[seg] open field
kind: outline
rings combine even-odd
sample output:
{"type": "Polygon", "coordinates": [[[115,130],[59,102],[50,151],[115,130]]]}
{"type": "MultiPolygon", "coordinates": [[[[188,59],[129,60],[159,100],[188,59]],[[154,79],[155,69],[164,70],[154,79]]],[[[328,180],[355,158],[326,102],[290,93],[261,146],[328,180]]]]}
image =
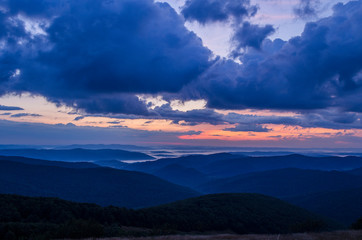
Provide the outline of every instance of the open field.
{"type": "Polygon", "coordinates": [[[231,234],[209,235],[176,235],[164,236],[152,237],[130,238],[108,238],[96,239],[99,240],[362,240],[362,231],[337,231],[335,232],[311,233],[290,234],[284,235],[235,235],[231,234]]]}

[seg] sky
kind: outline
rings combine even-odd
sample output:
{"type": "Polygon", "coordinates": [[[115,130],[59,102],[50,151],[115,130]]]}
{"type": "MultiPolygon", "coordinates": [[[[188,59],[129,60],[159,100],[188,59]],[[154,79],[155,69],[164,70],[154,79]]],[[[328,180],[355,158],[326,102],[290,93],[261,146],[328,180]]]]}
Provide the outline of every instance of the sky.
{"type": "Polygon", "coordinates": [[[91,144],[172,145],[228,146],[241,147],[340,148],[360,148],[362,141],[362,31],[362,1],[314,0],[145,0],[100,0],[94,1],[32,0],[0,0],[0,144],[44,144],[48,145],[91,144]]]}

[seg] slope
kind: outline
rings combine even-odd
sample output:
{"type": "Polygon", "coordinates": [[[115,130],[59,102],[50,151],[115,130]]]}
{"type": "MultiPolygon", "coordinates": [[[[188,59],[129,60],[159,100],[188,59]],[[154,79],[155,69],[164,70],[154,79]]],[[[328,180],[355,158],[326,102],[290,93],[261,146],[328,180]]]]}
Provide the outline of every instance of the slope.
{"type": "Polygon", "coordinates": [[[172,203],[150,208],[140,210],[141,213],[148,216],[148,222],[143,226],[150,226],[158,228],[162,228],[173,229],[183,231],[224,231],[231,230],[238,233],[279,233],[326,230],[332,226],[316,215],[275,198],[257,194],[213,194],[179,201],[172,203]]]}
{"type": "Polygon", "coordinates": [[[211,179],[204,174],[197,170],[193,168],[184,167],[184,166],[177,164],[170,164],[154,172],[152,172],[152,175],[154,175],[173,183],[181,185],[190,187],[192,188],[205,183],[211,180],[211,179]]]}
{"type": "Polygon", "coordinates": [[[198,187],[197,189],[206,193],[246,192],[266,194],[266,195],[278,197],[287,197],[305,195],[318,192],[325,191],[341,190],[345,189],[356,188],[362,186],[362,177],[348,174],[343,172],[333,171],[307,170],[291,168],[289,169],[281,169],[254,173],[239,175],[239,176],[211,181],[198,187]]]}
{"type": "Polygon", "coordinates": [[[151,175],[144,173],[120,170],[109,168],[86,168],[80,169],[49,166],[31,165],[17,162],[5,161],[0,161],[0,193],[11,193],[32,196],[43,196],[58,197],[74,201],[96,203],[102,205],[111,205],[129,207],[135,208],[155,205],[186,198],[198,195],[198,193],[190,189],[173,184],[151,175]]]}
{"type": "Polygon", "coordinates": [[[348,226],[357,221],[362,215],[362,188],[356,188],[352,189],[346,189],[338,191],[334,191],[324,192],[291,198],[284,199],[291,203],[307,209],[314,212],[332,219],[334,219],[348,226]]]}
{"type": "Polygon", "coordinates": [[[99,165],[89,162],[73,162],[53,161],[43,160],[30,158],[14,156],[0,156],[0,161],[7,161],[16,162],[34,165],[48,166],[52,166],[70,168],[92,168],[99,167],[99,165]]]}
{"type": "Polygon", "coordinates": [[[283,233],[328,230],[336,228],[337,226],[303,209],[294,206],[277,199],[257,194],[223,194],[203,196],[189,199],[151,208],[135,210],[113,207],[101,207],[97,205],[71,202],[53,198],[28,197],[0,194],[0,238],[5,239],[10,236],[16,239],[52,239],[100,237],[104,236],[113,237],[118,236],[166,234],[178,232],[206,232],[210,231],[217,232],[258,233],[283,233]],[[124,226],[132,227],[130,232],[124,226]]]}

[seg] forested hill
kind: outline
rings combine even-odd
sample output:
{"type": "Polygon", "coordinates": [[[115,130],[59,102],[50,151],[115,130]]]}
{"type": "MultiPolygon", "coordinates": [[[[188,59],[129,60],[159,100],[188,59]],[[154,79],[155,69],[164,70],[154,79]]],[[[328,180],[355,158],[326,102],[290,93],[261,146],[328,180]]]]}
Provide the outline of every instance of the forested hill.
{"type": "Polygon", "coordinates": [[[157,207],[135,210],[113,207],[103,207],[93,204],[71,202],[55,198],[33,197],[0,194],[0,239],[21,239],[81,238],[94,237],[106,237],[130,235],[136,236],[145,235],[211,231],[216,232],[256,233],[280,233],[316,231],[335,229],[337,226],[307,211],[274,198],[256,194],[217,194],[188,199],[157,207]]]}

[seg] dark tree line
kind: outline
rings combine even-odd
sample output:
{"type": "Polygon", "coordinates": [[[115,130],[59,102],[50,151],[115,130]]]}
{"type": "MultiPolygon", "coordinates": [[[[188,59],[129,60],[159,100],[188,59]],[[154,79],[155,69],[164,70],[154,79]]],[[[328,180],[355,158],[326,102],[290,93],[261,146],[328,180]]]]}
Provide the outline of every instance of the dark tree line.
{"type": "Polygon", "coordinates": [[[180,201],[151,208],[135,210],[110,206],[102,207],[94,204],[70,202],[55,198],[31,197],[26,197],[14,195],[0,195],[0,239],[38,239],[71,238],[130,236],[145,236],[189,232],[226,231],[240,233],[281,233],[328,230],[334,227],[323,220],[304,210],[285,203],[277,199],[255,194],[220,194],[216,195],[209,195],[180,201]]]}

